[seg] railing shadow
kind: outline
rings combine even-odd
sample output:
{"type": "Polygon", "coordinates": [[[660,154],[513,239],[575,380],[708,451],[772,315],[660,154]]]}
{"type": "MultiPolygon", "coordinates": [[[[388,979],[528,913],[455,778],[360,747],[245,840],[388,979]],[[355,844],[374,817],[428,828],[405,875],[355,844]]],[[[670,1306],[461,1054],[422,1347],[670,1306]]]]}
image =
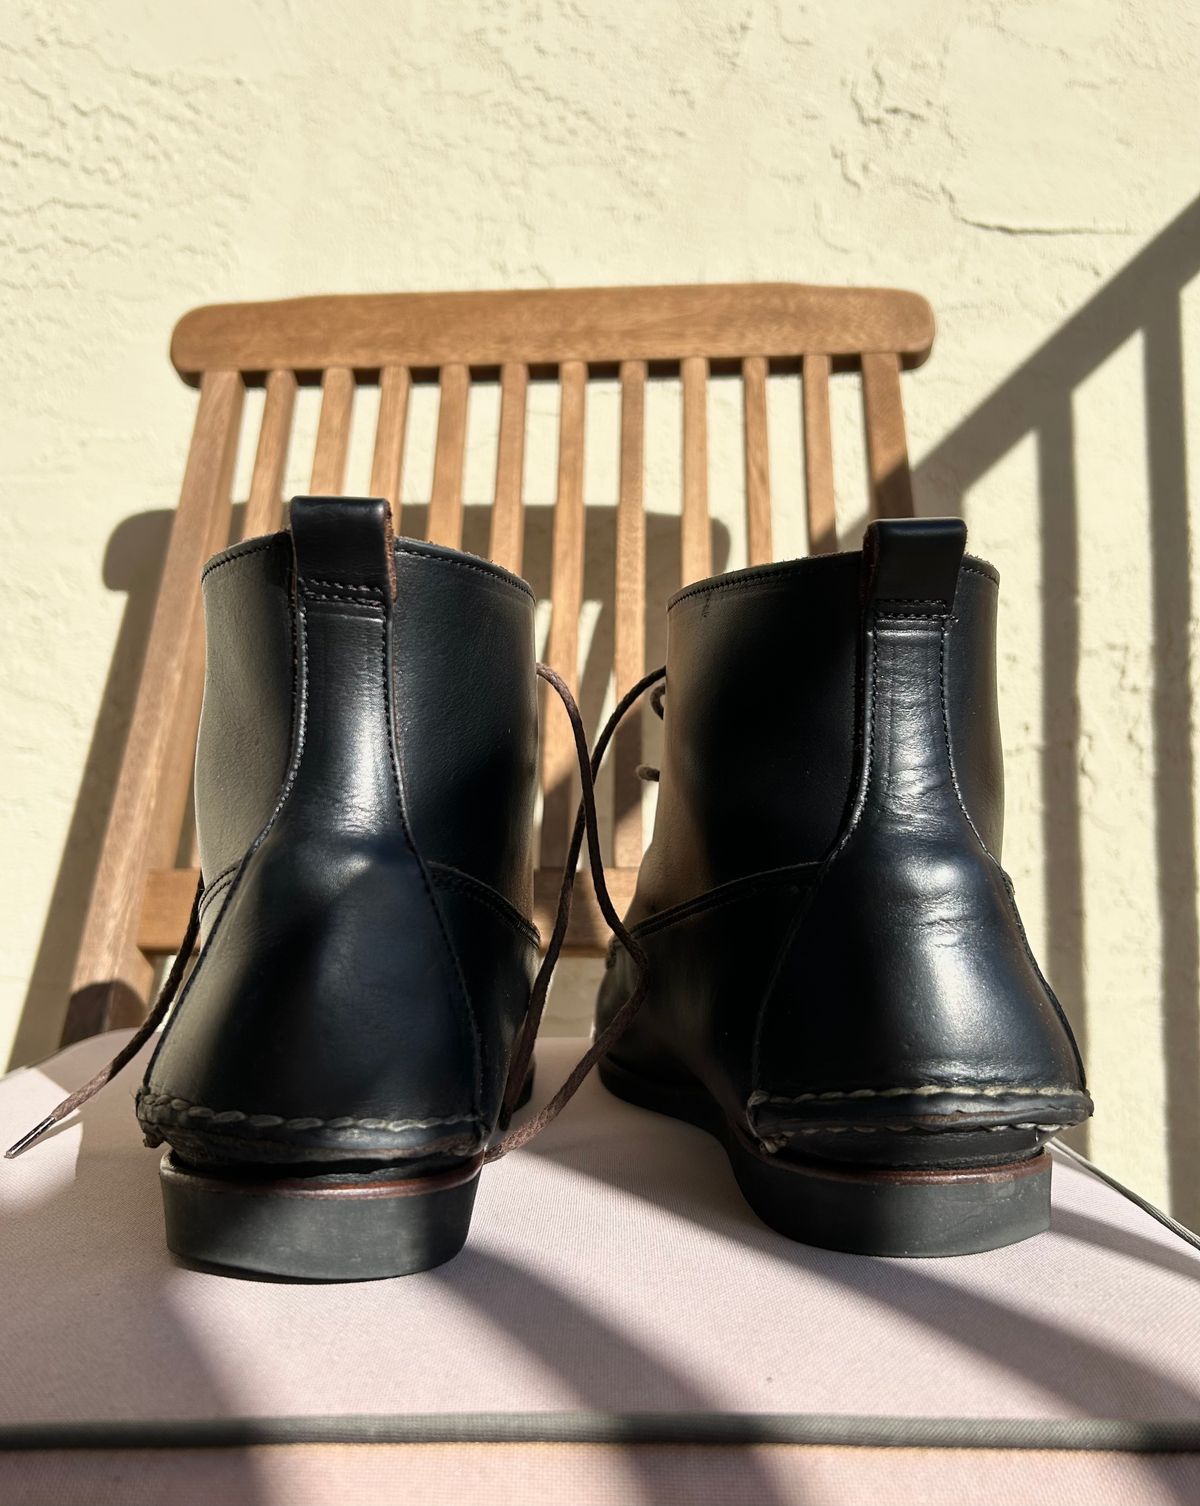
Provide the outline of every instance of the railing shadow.
{"type": "MultiPolygon", "coordinates": [[[[1135,1355],[1100,1334],[1084,1336],[1067,1322],[1061,1326],[1021,1301],[1021,1279],[1006,1277],[962,1284],[957,1258],[922,1260],[848,1256],[793,1242],[765,1227],[745,1204],[716,1142],[690,1130],[694,1141],[677,1149],[692,1159],[687,1173],[652,1155],[630,1157],[628,1141],[615,1132],[603,1139],[550,1132],[522,1150],[617,1191],[623,1200],[643,1205],[651,1219],[665,1214],[743,1245],[748,1256],[766,1255],[786,1273],[815,1275],[885,1322],[899,1319],[917,1325],[927,1334],[929,1347],[919,1351],[928,1361],[945,1339],[968,1347],[989,1364],[1038,1387],[1083,1417],[1115,1416],[1115,1397],[1137,1396],[1144,1413],[1191,1417],[1200,1403],[1194,1379],[1170,1374],[1158,1354],[1135,1355]],[[701,1195],[696,1195],[698,1165],[706,1167],[701,1195]]],[[[1068,1214],[1063,1232],[1068,1238],[1175,1271],[1175,1253],[1091,1217],[1068,1214]]],[[[1163,1500],[1187,1500],[1160,1466],[1161,1456],[1148,1455],[1145,1466],[1154,1475],[1163,1500]]],[[[1197,1262],[1184,1254],[1181,1272],[1194,1276],[1197,1262]]],[[[902,1386],[917,1382],[917,1375],[897,1379],[902,1386]]],[[[1063,1217],[1055,1212],[1055,1232],[1063,1217]]]]}
{"type": "Polygon", "coordinates": [[[1193,722],[1189,665],[1193,615],[1190,569],[1191,533],[1187,491],[1181,309],[1182,292],[1200,270],[1200,198],[1196,199],[924,457],[913,473],[918,496],[930,511],[962,511],[968,489],[1017,445],[1032,436],[1037,446],[1040,513],[1042,684],[1042,817],[1046,875],[1047,972],[1065,1003],[1086,1053],[1084,878],[1080,765],[1080,530],[1072,402],[1077,387],[1125,342],[1139,333],[1143,343],[1153,631],[1153,732],[1155,828],[1166,1127],[1171,1206],[1177,1217],[1194,1225],[1200,1217],[1200,937],[1197,926],[1193,722]]]}
{"type": "MultiPolygon", "coordinates": [[[[160,1200],[150,1154],[136,1154],[139,1174],[130,1176],[131,1112],[118,1091],[113,1102],[95,1105],[57,1133],[78,1133],[79,1143],[69,1175],[48,1173],[52,1192],[13,1194],[5,1186],[5,1273],[10,1292],[26,1293],[52,1282],[52,1299],[45,1304],[17,1300],[5,1337],[11,1365],[26,1375],[36,1396],[38,1371],[55,1375],[53,1413],[33,1420],[47,1422],[122,1416],[122,1400],[139,1383],[153,1341],[168,1358],[167,1374],[186,1415],[227,1415],[234,1405],[225,1382],[178,1300],[166,1253],[156,1265],[162,1279],[146,1280],[130,1277],[147,1252],[147,1230],[160,1239],[160,1200]]],[[[264,1506],[272,1500],[270,1484],[253,1449],[234,1448],[223,1451],[222,1483],[232,1500],[264,1506]]],[[[69,1453],[58,1470],[43,1455],[9,1500],[66,1500],[69,1494],[59,1477],[75,1463],[69,1453]]],[[[66,1092],[80,1085],[80,1063],[95,1053],[83,1047],[57,1055],[36,1069],[37,1075],[66,1092]]],[[[93,1489],[104,1492],[98,1480],[114,1467],[104,1453],[95,1455],[93,1489]]],[[[148,1499],[134,1481],[130,1487],[131,1499],[148,1499]]],[[[135,1070],[144,1070],[145,1052],[135,1070]]]]}

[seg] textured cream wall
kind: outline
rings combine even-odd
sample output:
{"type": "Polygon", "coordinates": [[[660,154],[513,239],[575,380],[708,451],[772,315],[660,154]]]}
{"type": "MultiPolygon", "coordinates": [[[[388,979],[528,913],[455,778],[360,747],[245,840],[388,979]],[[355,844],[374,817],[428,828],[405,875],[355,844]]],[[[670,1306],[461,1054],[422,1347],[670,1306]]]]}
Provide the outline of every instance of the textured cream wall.
{"type": "MultiPolygon", "coordinates": [[[[52,1049],[61,1020],[84,879],[95,849],[168,508],[173,504],[194,401],[166,364],[166,337],[180,312],[206,301],[318,291],[780,278],[913,286],[932,298],[941,327],[933,361],[905,384],[922,509],[965,507],[974,546],[1003,570],[1003,712],[1009,771],[1008,859],[1033,939],[1085,1031],[1098,1110],[1091,1145],[1107,1164],[1194,1218],[1200,1211],[1193,755],[1187,696],[1195,670],[1185,448],[1198,434],[1179,387],[1200,356],[1196,293],[1200,34],[1190,0],[809,4],[752,0],[339,4],[327,0],[4,4],[0,8],[0,289],[4,442],[0,611],[3,843],[0,1033],[23,1060],[52,1049]]],[[[740,490],[730,394],[717,402],[714,493],[738,563],[740,490]]],[[[852,395],[839,404],[844,521],[861,523],[861,460],[852,395]]],[[[771,411],[782,471],[796,463],[795,410],[786,391],[771,411]]],[[[653,494],[669,513],[679,475],[672,441],[652,456],[653,494]]],[[[611,500],[616,479],[599,444],[588,465],[592,500],[611,500]]],[[[537,396],[532,447],[553,445],[553,399],[537,396]]],[[[407,490],[428,485],[428,405],[407,490]]],[[[587,987],[577,974],[559,991],[559,1017],[578,1010],[587,987]]],[[[486,464],[473,447],[470,495],[486,497],[486,464]]],[[[678,399],[653,398],[668,430],[678,399]]]]}

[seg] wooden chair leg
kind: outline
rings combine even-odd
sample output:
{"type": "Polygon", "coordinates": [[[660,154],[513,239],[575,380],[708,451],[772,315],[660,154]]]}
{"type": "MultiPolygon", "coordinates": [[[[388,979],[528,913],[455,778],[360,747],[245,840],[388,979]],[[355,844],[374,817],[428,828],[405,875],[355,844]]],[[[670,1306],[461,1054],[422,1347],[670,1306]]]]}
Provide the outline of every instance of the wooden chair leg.
{"type": "Polygon", "coordinates": [[[187,685],[190,644],[200,637],[199,574],[222,519],[227,538],[231,508],[230,490],[243,397],[243,384],[237,372],[211,372],[203,378],[191,451],[166,557],[143,670],[76,963],[63,1037],[64,1044],[103,1030],[138,1022],[144,1014],[153,968],[135,944],[159,787],[171,753],[172,731],[187,685]]]}

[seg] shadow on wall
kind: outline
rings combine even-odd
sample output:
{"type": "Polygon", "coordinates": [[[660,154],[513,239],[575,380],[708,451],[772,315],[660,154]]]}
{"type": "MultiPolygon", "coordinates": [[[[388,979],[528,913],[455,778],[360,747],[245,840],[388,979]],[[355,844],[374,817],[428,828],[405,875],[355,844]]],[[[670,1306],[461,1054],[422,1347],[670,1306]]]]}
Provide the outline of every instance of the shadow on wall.
{"type": "Polygon", "coordinates": [[[145,651],[172,520],[172,513],[157,511],[135,515],[121,522],[109,539],[100,575],[106,590],[126,595],[126,602],[51,897],[44,931],[36,954],[9,1063],[11,1068],[45,1056],[56,1044],[65,1019],[74,966],[101,852],[107,815],[113,796],[145,651]]]}
{"type": "MultiPolygon", "coordinates": [[[[1086,1051],[1082,842],[1079,761],[1080,576],[1072,398],[1076,388],[1133,334],[1143,339],[1153,595],[1155,812],[1171,1207],[1186,1222],[1200,1222],[1200,947],[1195,903],[1197,876],[1189,637],[1191,620],[1181,317],[1181,294],[1200,269],[1200,202],[1196,200],[930,452],[916,469],[914,482],[925,511],[961,511],[969,487],[1031,434],[1038,448],[1042,582],[1044,851],[1047,868],[1047,972],[1064,1000],[1086,1051]]],[[[14,1064],[44,1053],[61,1022],[121,752],[166,545],[170,514],[152,513],[126,520],[112,536],[104,564],[103,583],[129,597],[13,1052],[14,1064]]],[[[666,652],[662,604],[678,580],[678,519],[647,515],[647,665],[661,663],[666,652]]],[[[597,727],[612,660],[612,615],[607,605],[600,618],[582,678],[581,701],[588,727],[597,727]]],[[[586,600],[612,603],[614,563],[594,530],[612,531],[611,510],[589,509],[586,600]]],[[[552,509],[527,508],[528,572],[539,597],[549,590],[552,509]]],[[[466,508],[464,547],[486,553],[487,507],[466,508]]],[[[713,568],[727,567],[730,540],[714,522],[713,568]]],[[[424,509],[405,507],[404,530],[421,537],[424,509]]]]}
{"type": "Polygon", "coordinates": [[[1200,935],[1197,928],[1193,718],[1189,672],[1192,605],[1186,461],[1181,303],[1184,290],[1200,270],[1200,203],[1198,198],[931,451],[916,469],[913,484],[932,511],[962,511],[967,489],[1030,435],[1038,453],[1042,610],[1042,779],[1047,931],[1046,971],[1068,1009],[1086,1055],[1079,678],[1081,652],[1079,532],[1072,402],[1075,390],[1132,335],[1142,335],[1151,539],[1154,791],[1166,1112],[1171,1205],[1177,1217],[1194,1226],[1200,1221],[1200,935]]]}

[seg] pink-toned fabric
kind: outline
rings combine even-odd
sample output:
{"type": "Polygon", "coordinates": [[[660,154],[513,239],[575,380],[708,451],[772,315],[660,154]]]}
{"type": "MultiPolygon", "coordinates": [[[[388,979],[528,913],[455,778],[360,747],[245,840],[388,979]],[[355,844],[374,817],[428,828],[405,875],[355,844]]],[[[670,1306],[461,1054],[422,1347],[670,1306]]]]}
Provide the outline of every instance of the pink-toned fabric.
{"type": "Polygon", "coordinates": [[[1081,1454],[1052,1451],[878,1449],[774,1446],[752,1448],[513,1444],[505,1445],[305,1446],[221,1450],[93,1452],[0,1456],[0,1498],[9,1506],[161,1506],[165,1502],[212,1501],[224,1506],[311,1506],[317,1502],[377,1506],[416,1501],[422,1506],[461,1506],[468,1501],[494,1506],[562,1506],[699,1506],[862,1506],[871,1501],[893,1506],[1031,1506],[1156,1506],[1200,1500],[1200,1460],[1194,1455],[1081,1454]]]}
{"type": "MultiPolygon", "coordinates": [[[[514,1411],[716,1411],[964,1418],[1190,1420],[1200,1417],[1200,1257],[1112,1191],[1065,1163],[1056,1166],[1054,1230],[1012,1249],[947,1261],[888,1261],[835,1254],[798,1246],[764,1228],[743,1204],[718,1144],[695,1129],[614,1101],[594,1079],[543,1138],[484,1172],[469,1247],[437,1272],[377,1283],[315,1286],[235,1279],[182,1268],[164,1249],[155,1153],[142,1148],[131,1105],[138,1065],[29,1155],[0,1166],[0,1227],[4,1288],[0,1422],[514,1411]]],[[[0,1133],[7,1143],[86,1077],[126,1038],[116,1034],[76,1046],[0,1082],[0,1133]]],[[[1058,1455],[1092,1481],[1090,1500],[1117,1499],[1115,1480],[1155,1478],[1151,1459],[1058,1455]]],[[[540,1045],[537,1103],[547,1098],[581,1049],[577,1040],[540,1045]]],[[[563,1458],[626,1460],[595,1466],[607,1480],[639,1479],[630,1450],[560,1446],[563,1458]]],[[[588,1463],[576,1463],[572,1499],[700,1499],[694,1492],[634,1494],[617,1483],[587,1495],[588,1463]]],[[[1004,1458],[1016,1496],[1075,1500],[1061,1488],[1025,1490],[1027,1459],[1004,1458]]],[[[960,1483],[946,1496],[930,1493],[949,1453],[930,1450],[921,1500],[968,1499],[960,1483]]],[[[416,1450],[399,1469],[425,1470],[433,1454],[416,1450]]],[[[61,1455],[55,1467],[64,1482],[79,1462],[61,1455]]]]}

